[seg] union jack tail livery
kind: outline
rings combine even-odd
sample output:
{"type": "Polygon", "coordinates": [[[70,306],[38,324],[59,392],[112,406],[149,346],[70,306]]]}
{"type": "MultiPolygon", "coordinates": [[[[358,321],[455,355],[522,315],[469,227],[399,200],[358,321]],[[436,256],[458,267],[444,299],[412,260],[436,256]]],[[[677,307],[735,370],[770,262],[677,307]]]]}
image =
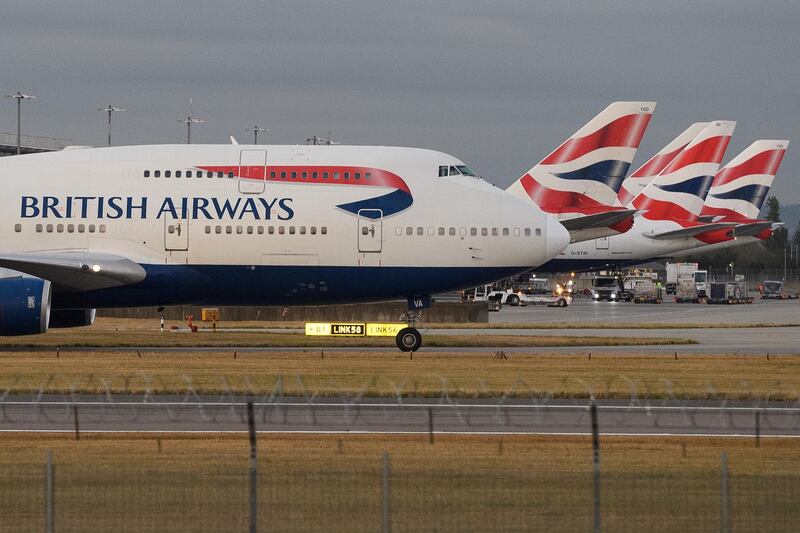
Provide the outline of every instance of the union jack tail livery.
{"type": "Polygon", "coordinates": [[[715,176],[700,215],[701,220],[715,221],[722,219],[730,220],[757,219],[789,143],[789,140],[757,140],[729,162],[715,176]]]}
{"type": "Polygon", "coordinates": [[[507,189],[522,198],[529,199],[546,212],[567,218],[604,212],[612,210],[620,186],[634,157],[655,108],[655,102],[616,102],[611,104],[507,189]]]}
{"type": "Polygon", "coordinates": [[[617,196],[621,206],[632,207],[631,201],[686,147],[708,124],[707,122],[697,122],[690,126],[624,180],[617,196]]]}
{"type": "Polygon", "coordinates": [[[659,174],[631,203],[637,209],[646,211],[643,216],[648,219],[655,220],[697,221],[707,195],[736,125],[734,121],[713,121],[706,126],[659,174]]]}

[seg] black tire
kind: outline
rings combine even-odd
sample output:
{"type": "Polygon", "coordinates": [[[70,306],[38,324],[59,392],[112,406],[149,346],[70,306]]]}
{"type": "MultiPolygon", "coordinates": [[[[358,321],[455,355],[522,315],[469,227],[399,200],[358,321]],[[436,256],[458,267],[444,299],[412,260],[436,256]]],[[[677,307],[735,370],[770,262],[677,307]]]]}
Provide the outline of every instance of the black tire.
{"type": "Polygon", "coordinates": [[[422,339],[421,335],[417,329],[410,327],[406,327],[399,331],[396,337],[396,342],[397,346],[400,350],[405,352],[418,351],[422,344],[422,339]]]}
{"type": "Polygon", "coordinates": [[[519,306],[520,304],[520,297],[514,294],[512,294],[508,296],[506,300],[506,304],[510,306],[519,306]]]}
{"type": "Polygon", "coordinates": [[[567,307],[567,301],[564,299],[562,298],[558,300],[558,307],[567,307]]]}

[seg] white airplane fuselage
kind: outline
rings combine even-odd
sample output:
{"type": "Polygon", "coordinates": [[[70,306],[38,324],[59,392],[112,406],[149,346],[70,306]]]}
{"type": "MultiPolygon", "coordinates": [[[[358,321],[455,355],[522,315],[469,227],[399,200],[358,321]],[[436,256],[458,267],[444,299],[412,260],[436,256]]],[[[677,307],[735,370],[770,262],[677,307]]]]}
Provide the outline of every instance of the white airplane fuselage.
{"type": "Polygon", "coordinates": [[[239,305],[300,305],[381,300],[422,295],[482,284],[518,273],[545,262],[565,248],[569,235],[559,223],[536,207],[477,178],[465,175],[440,177],[439,167],[464,166],[460,160],[443,153],[412,148],[329,146],[161,145],[70,150],[0,159],[0,231],[3,243],[0,253],[32,258],[42,255],[105,254],[125,258],[142,267],[143,278],[135,283],[89,290],[54,284],[53,308],[80,308],[190,304],[239,305]]]}
{"type": "Polygon", "coordinates": [[[651,220],[641,216],[637,216],[631,229],[625,233],[588,241],[573,243],[553,259],[541,267],[541,270],[556,272],[596,270],[611,267],[623,267],[661,258],[670,257],[679,252],[683,252],[708,245],[692,237],[668,238],[656,239],[648,236],[683,229],[681,225],[674,221],[666,220],[651,220]]]}

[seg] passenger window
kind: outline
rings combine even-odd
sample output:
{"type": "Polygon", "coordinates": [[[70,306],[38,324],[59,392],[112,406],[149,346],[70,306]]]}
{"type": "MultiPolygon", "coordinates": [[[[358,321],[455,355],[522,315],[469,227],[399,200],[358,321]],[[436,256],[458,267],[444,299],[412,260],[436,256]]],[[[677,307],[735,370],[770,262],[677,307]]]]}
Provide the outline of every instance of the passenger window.
{"type": "Polygon", "coordinates": [[[182,174],[182,172],[180,171],[176,171],[175,173],[175,177],[178,178],[180,178],[182,174]]]}
{"type": "Polygon", "coordinates": [[[406,230],[406,235],[409,236],[413,235],[413,228],[411,227],[407,227],[406,230]]]}
{"type": "Polygon", "coordinates": [[[324,227],[321,227],[320,231],[322,235],[326,235],[327,233],[327,227],[323,226],[324,227]]]}
{"type": "Polygon", "coordinates": [[[371,179],[371,174],[370,172],[366,172],[364,175],[365,180],[367,180],[371,179]]]}
{"type": "Polygon", "coordinates": [[[41,224],[36,224],[36,232],[41,233],[43,229],[43,225],[41,224]]]}
{"type": "Polygon", "coordinates": [[[205,227],[205,234],[211,234],[211,226],[207,225],[205,227]]]}
{"type": "Polygon", "coordinates": [[[323,179],[327,180],[328,178],[329,180],[329,174],[326,170],[326,172],[323,172],[323,179]]]}
{"type": "Polygon", "coordinates": [[[74,224],[68,224],[67,227],[67,232],[70,233],[74,233],[75,229],[75,228],[74,224]]]}
{"type": "Polygon", "coordinates": [[[355,172],[354,175],[354,179],[359,181],[361,176],[359,172],[355,172]]]}
{"type": "Polygon", "coordinates": [[[314,171],[313,173],[312,171],[312,179],[318,179],[318,172],[314,171]]]}
{"type": "Polygon", "coordinates": [[[448,231],[448,232],[450,236],[454,236],[456,235],[456,231],[455,227],[450,227],[448,231]]]}
{"type": "Polygon", "coordinates": [[[301,226],[299,229],[299,232],[301,235],[305,235],[306,233],[306,228],[305,226],[301,226]]]}
{"type": "Polygon", "coordinates": [[[306,171],[303,171],[302,174],[302,179],[307,179],[308,176],[306,171]]]}
{"type": "Polygon", "coordinates": [[[227,175],[229,179],[234,177],[234,172],[230,171],[229,171],[227,175]]]}
{"type": "Polygon", "coordinates": [[[339,178],[339,173],[338,171],[334,171],[333,174],[333,178],[334,180],[338,180],[339,178]]]}
{"type": "Polygon", "coordinates": [[[503,236],[509,236],[509,228],[503,228],[502,232],[503,236]]]}
{"type": "Polygon", "coordinates": [[[170,170],[166,170],[165,172],[164,170],[164,177],[166,178],[170,178],[171,176],[171,172],[170,170]]]}
{"type": "Polygon", "coordinates": [[[280,226],[278,229],[278,233],[282,235],[285,234],[285,228],[284,226],[280,226]]]}
{"type": "Polygon", "coordinates": [[[276,173],[275,171],[271,171],[270,173],[270,177],[273,179],[276,178],[276,173]]]}
{"type": "Polygon", "coordinates": [[[225,228],[226,235],[227,234],[232,234],[233,230],[233,229],[231,225],[227,225],[225,228]]]}
{"type": "Polygon", "coordinates": [[[316,226],[311,226],[310,229],[310,234],[312,235],[316,235],[317,231],[317,230],[316,226]]]}
{"type": "Polygon", "coordinates": [[[144,176],[145,178],[149,178],[150,176],[150,170],[145,170],[144,172],[144,176]]]}
{"type": "Polygon", "coordinates": [[[217,178],[222,178],[224,177],[224,173],[220,171],[218,171],[217,174],[217,178]]]}
{"type": "Polygon", "coordinates": [[[270,226],[268,230],[268,234],[273,235],[275,232],[275,228],[274,226],[270,226]]]}
{"type": "MultiPolygon", "coordinates": [[[[89,233],[95,233],[95,226],[94,224],[90,224],[88,230],[89,228],[89,233]]],[[[49,229],[48,231],[50,231],[49,229]]]]}
{"type": "MultiPolygon", "coordinates": [[[[57,224],[56,229],[57,233],[63,233],[64,231],[64,225],[62,224],[57,224]]],[[[21,227],[18,223],[17,227],[20,228],[16,231],[21,231],[21,227]]]]}
{"type": "Polygon", "coordinates": [[[291,177],[292,179],[296,179],[297,178],[297,174],[294,170],[292,173],[291,171],[291,177]]]}
{"type": "Polygon", "coordinates": [[[541,236],[541,228],[536,228],[535,231],[535,235],[537,236],[541,236]]]}
{"type": "Polygon", "coordinates": [[[443,177],[448,176],[448,166],[446,165],[442,165],[444,166],[439,166],[439,171],[438,175],[439,177],[443,177]]]}
{"type": "Polygon", "coordinates": [[[251,226],[247,226],[247,234],[252,235],[253,233],[253,227],[251,226]]]}
{"type": "Polygon", "coordinates": [[[424,228],[422,227],[417,227],[417,232],[416,232],[418,236],[422,236],[424,233],[424,228]]]}
{"type": "Polygon", "coordinates": [[[84,233],[85,231],[85,225],[83,224],[79,224],[78,227],[78,232],[80,233],[84,233]]]}
{"type": "Polygon", "coordinates": [[[366,226],[364,226],[360,229],[362,229],[362,235],[368,235],[369,231],[369,228],[366,226]]]}
{"type": "Polygon", "coordinates": [[[186,172],[186,176],[187,178],[191,178],[192,176],[192,172],[191,170],[187,170],[186,172]]]}
{"type": "Polygon", "coordinates": [[[53,231],[53,225],[51,224],[47,224],[46,226],[46,230],[48,233],[52,233],[53,231]]]}
{"type": "Polygon", "coordinates": [[[175,229],[174,225],[169,225],[168,228],[168,232],[169,234],[173,234],[175,233],[175,229]]]}
{"type": "Polygon", "coordinates": [[[280,176],[282,180],[286,178],[286,172],[284,171],[282,171],[280,176]]]}
{"type": "Polygon", "coordinates": [[[236,234],[241,235],[243,232],[243,227],[239,225],[237,226],[236,227],[236,234]]]}
{"type": "Polygon", "coordinates": [[[206,176],[208,178],[213,178],[213,172],[211,171],[207,171],[206,176]]]}
{"type": "Polygon", "coordinates": [[[531,229],[529,228],[525,228],[524,231],[525,236],[530,236],[531,234],[531,229]]]}
{"type": "Polygon", "coordinates": [[[494,227],[496,228],[492,228],[492,236],[498,236],[499,234],[498,228],[494,227]]]}
{"type": "Polygon", "coordinates": [[[222,232],[222,227],[220,225],[216,225],[215,228],[215,234],[221,234],[222,232]]]}
{"type": "Polygon", "coordinates": [[[160,170],[155,170],[154,173],[154,177],[158,178],[161,177],[161,173],[160,170]]]}
{"type": "Polygon", "coordinates": [[[21,224],[15,224],[15,232],[21,232],[22,230],[22,228],[21,224]]]}
{"type": "Polygon", "coordinates": [[[477,228],[473,227],[471,228],[470,229],[470,236],[477,236],[477,228]]]}
{"type": "Polygon", "coordinates": [[[484,227],[485,228],[481,228],[481,235],[483,236],[487,236],[488,234],[488,229],[484,227]]]}
{"type": "Polygon", "coordinates": [[[295,228],[294,226],[290,226],[289,229],[289,234],[294,235],[295,233],[295,228]]]}
{"type": "Polygon", "coordinates": [[[264,228],[263,226],[259,226],[257,229],[257,233],[260,235],[264,234],[264,228]]]}
{"type": "Polygon", "coordinates": [[[349,180],[350,176],[350,173],[348,172],[344,172],[344,178],[345,180],[349,180]]]}
{"type": "Polygon", "coordinates": [[[439,227],[438,230],[438,235],[440,236],[444,236],[445,234],[445,228],[443,227],[439,227]]]}

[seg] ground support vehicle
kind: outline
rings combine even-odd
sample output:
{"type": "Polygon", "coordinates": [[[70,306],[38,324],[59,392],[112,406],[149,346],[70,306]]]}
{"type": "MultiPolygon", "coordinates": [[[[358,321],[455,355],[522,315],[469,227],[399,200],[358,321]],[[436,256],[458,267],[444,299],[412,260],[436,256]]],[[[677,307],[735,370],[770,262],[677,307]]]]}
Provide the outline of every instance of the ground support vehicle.
{"type": "Polygon", "coordinates": [[[618,276],[602,275],[594,278],[592,282],[591,295],[593,300],[598,301],[604,300],[611,301],[631,301],[632,297],[632,293],[624,288],[618,276]]]}
{"type": "Polygon", "coordinates": [[[760,284],[761,299],[796,299],[800,297],[798,294],[784,292],[784,285],[783,281],[766,280],[760,284]]]}
{"type": "Polygon", "coordinates": [[[705,300],[698,292],[697,287],[692,276],[692,278],[685,278],[678,281],[675,292],[675,303],[701,303],[705,300]]]}
{"type": "Polygon", "coordinates": [[[638,280],[632,284],[631,290],[632,292],[632,301],[635,303],[650,303],[659,304],[663,302],[663,291],[659,282],[648,279],[649,280],[638,280]]]}
{"type": "Polygon", "coordinates": [[[571,295],[567,294],[554,294],[550,295],[525,295],[525,299],[523,301],[523,305],[538,305],[536,304],[546,305],[550,307],[566,307],[572,304],[573,299],[571,295]]]}
{"type": "Polygon", "coordinates": [[[746,282],[740,281],[736,282],[728,282],[710,283],[709,296],[706,301],[709,304],[744,304],[753,303],[753,297],[748,296],[748,290],[746,282]]]}

